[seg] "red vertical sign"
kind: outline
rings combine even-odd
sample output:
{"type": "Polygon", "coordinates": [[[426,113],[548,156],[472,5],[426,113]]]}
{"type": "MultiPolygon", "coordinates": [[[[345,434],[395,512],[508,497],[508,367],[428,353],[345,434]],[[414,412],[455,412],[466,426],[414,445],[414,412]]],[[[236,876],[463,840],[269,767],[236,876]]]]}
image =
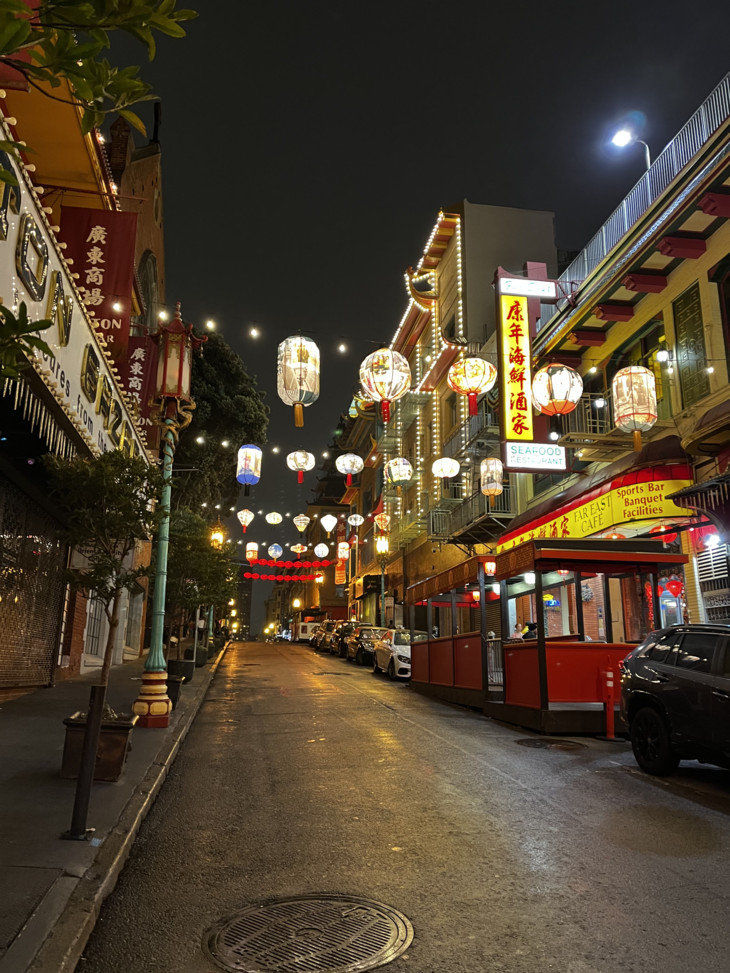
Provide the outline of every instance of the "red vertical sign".
{"type": "Polygon", "coordinates": [[[114,362],[118,364],[127,357],[131,311],[137,214],[63,206],[59,237],[67,244],[66,254],[73,259],[73,270],[79,274],[78,287],[87,311],[97,331],[105,336],[114,362]]]}

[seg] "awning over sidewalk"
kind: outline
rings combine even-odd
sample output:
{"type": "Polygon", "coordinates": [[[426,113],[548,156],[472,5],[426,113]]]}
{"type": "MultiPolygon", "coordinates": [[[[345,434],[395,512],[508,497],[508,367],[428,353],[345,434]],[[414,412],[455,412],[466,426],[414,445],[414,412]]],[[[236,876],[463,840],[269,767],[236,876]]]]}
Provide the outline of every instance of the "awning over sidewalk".
{"type": "Polygon", "coordinates": [[[454,590],[477,581],[479,565],[494,560],[494,556],[483,556],[479,555],[471,558],[433,576],[408,587],[405,593],[405,603],[411,605],[421,603],[434,596],[454,590]]]}

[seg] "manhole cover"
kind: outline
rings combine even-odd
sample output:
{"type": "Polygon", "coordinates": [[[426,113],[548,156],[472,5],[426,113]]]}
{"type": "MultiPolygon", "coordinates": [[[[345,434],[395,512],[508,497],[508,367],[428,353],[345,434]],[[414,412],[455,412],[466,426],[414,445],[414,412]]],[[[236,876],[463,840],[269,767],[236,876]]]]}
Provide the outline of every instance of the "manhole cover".
{"type": "Polygon", "coordinates": [[[273,900],[253,906],[223,920],[205,934],[202,947],[219,968],[237,973],[357,973],[384,965],[403,953],[413,940],[413,927],[405,916],[384,904],[345,895],[321,895],[314,897],[299,896],[273,900]]]}
{"type": "Polygon", "coordinates": [[[520,745],[530,748],[566,751],[585,749],[585,745],[574,741],[546,738],[528,738],[515,741],[520,745]]]}

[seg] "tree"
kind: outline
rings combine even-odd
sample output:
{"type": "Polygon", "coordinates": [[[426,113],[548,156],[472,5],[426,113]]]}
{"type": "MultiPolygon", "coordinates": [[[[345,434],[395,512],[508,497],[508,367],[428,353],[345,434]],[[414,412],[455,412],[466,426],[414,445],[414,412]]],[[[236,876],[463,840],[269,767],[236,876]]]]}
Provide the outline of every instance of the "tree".
{"type": "Polygon", "coordinates": [[[151,86],[138,77],[139,67],[115,68],[101,54],[111,46],[110,34],[116,31],[133,38],[146,47],[149,60],[153,60],[156,52],[156,33],[180,39],[186,35],[180,23],[198,16],[194,10],[176,9],[177,0],[29,0],[3,0],[0,4],[0,62],[20,73],[30,85],[59,100],[68,100],[62,95],[51,95],[47,88],[59,89],[65,80],[71,87],[70,100],[82,108],[82,126],[84,133],[101,124],[109,113],[118,113],[144,134],[144,125],[138,116],[129,109],[131,105],[154,98],[151,86]]]}
{"type": "Polygon", "coordinates": [[[0,378],[17,379],[22,371],[29,366],[28,356],[32,355],[35,350],[39,350],[50,356],[52,352],[49,346],[35,333],[53,326],[53,321],[49,319],[34,321],[28,319],[26,303],[22,302],[19,307],[17,317],[0,302],[0,378]]]}
{"type": "Polygon", "coordinates": [[[139,578],[152,574],[151,565],[132,564],[132,556],[138,542],[150,539],[160,517],[155,504],[161,486],[159,472],[140,458],[129,458],[120,451],[109,451],[96,458],[75,457],[69,460],[46,455],[44,461],[49,477],[51,494],[62,514],[65,540],[80,556],[78,564],[68,569],[68,579],[74,587],[96,597],[102,604],[110,626],[100,676],[100,684],[106,687],[118,624],[121,592],[132,588],[139,578]]]}
{"type": "Polygon", "coordinates": [[[203,502],[213,505],[219,503],[226,508],[236,501],[238,486],[235,476],[236,449],[244,443],[263,444],[266,440],[269,409],[239,355],[235,353],[220,335],[212,333],[200,355],[193,358],[192,395],[197,405],[193,421],[181,434],[175,454],[175,468],[191,471],[179,474],[174,481],[173,494],[176,507],[198,510],[203,502]]]}
{"type": "Polygon", "coordinates": [[[182,623],[184,614],[192,612],[201,604],[224,605],[236,594],[235,568],[223,552],[212,547],[210,541],[210,528],[200,516],[185,510],[171,512],[170,525],[170,543],[167,569],[166,608],[167,623],[171,628],[182,623]]]}
{"type": "Polygon", "coordinates": [[[88,836],[86,825],[107,686],[119,616],[119,604],[122,591],[131,588],[139,578],[152,573],[149,565],[134,563],[133,556],[137,543],[150,538],[159,519],[156,503],[161,487],[160,473],[139,457],[131,458],[118,451],[110,451],[97,458],[76,457],[69,459],[46,456],[44,461],[48,474],[51,494],[61,512],[66,540],[80,561],[67,571],[71,584],[101,600],[109,623],[109,630],[98,684],[91,687],[88,711],[71,825],[66,837],[79,840],[88,836]]]}

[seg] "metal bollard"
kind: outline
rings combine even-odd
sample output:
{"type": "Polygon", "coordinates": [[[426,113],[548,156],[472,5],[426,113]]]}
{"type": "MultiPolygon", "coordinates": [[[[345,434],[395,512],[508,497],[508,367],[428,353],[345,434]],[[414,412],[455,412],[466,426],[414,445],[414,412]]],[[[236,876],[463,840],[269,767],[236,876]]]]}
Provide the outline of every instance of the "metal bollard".
{"type": "Polygon", "coordinates": [[[606,717],[606,738],[609,740],[615,740],[615,702],[614,671],[611,669],[601,671],[603,686],[603,698],[606,717]]]}

